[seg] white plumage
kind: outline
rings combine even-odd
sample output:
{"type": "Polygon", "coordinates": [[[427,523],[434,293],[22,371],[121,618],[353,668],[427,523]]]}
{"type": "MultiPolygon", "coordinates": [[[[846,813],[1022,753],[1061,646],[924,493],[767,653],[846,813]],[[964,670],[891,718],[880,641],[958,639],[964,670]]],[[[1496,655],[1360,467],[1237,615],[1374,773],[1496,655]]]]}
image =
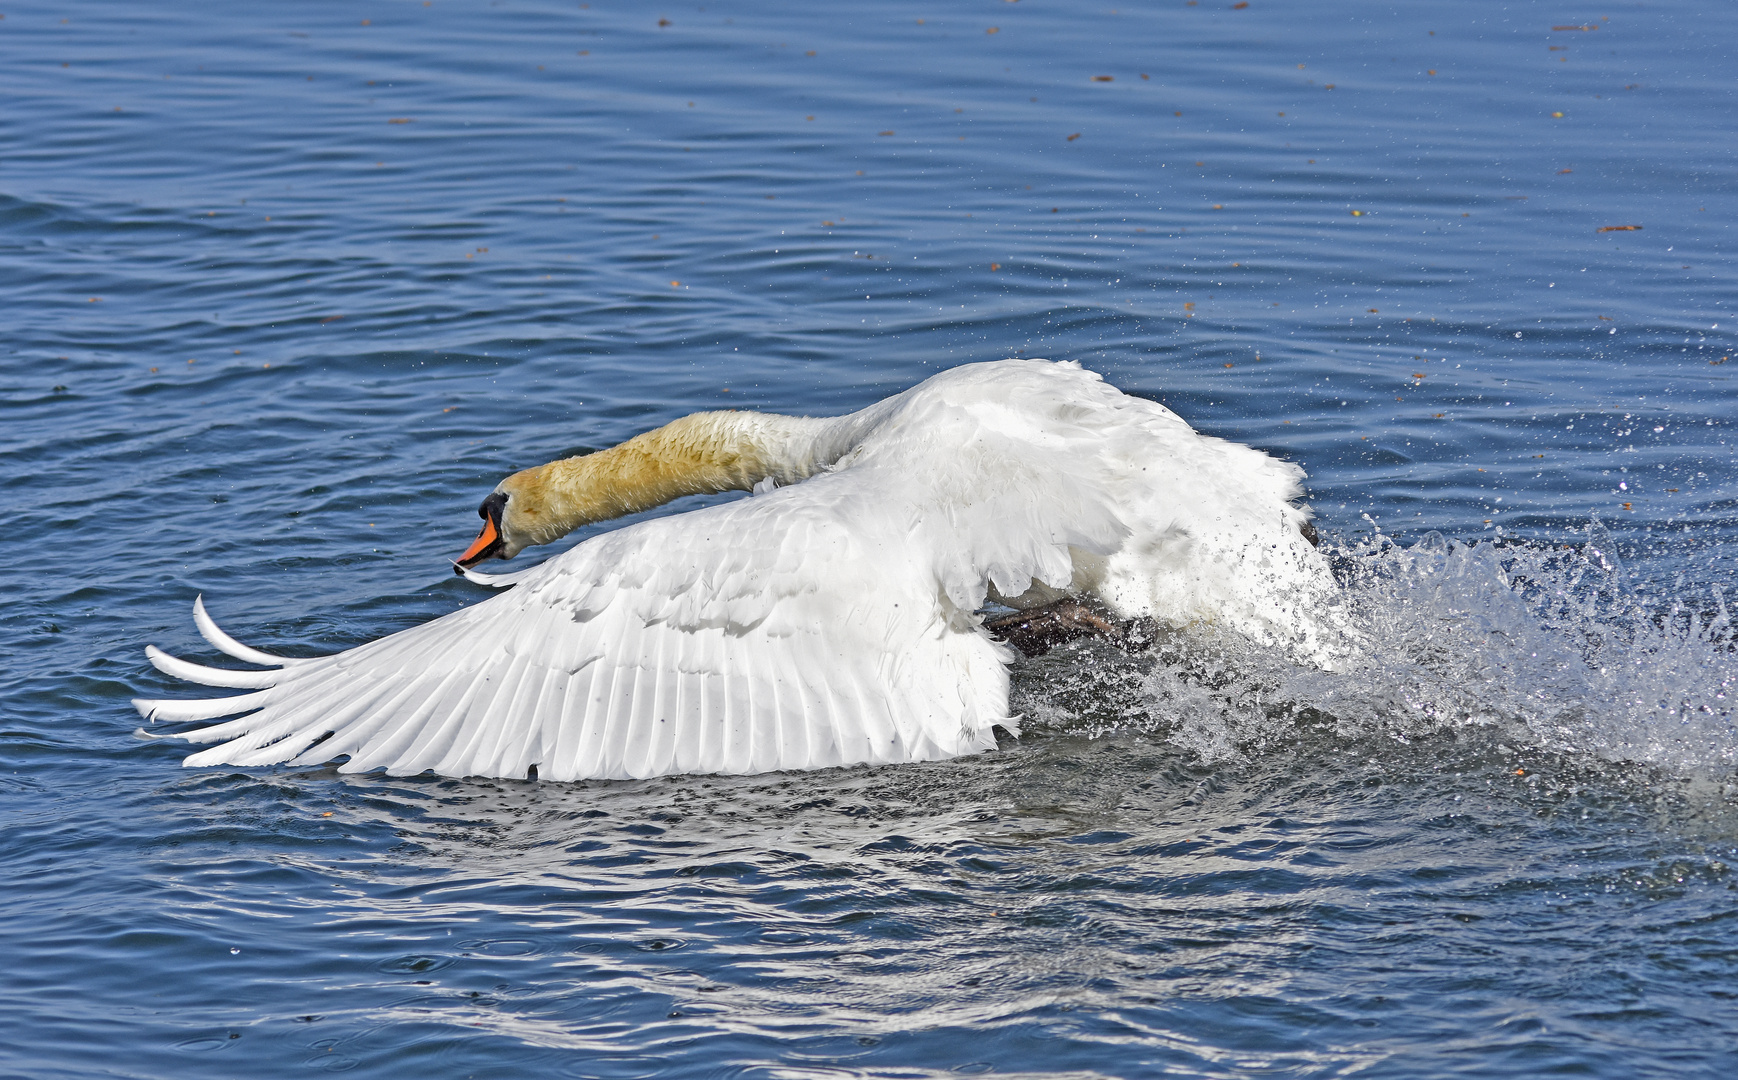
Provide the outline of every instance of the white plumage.
{"type": "Polygon", "coordinates": [[[715,413],[755,433],[767,458],[753,497],[620,528],[516,574],[467,576],[509,591],[426,624],[328,657],[288,660],[245,647],[220,631],[196,601],[195,623],[218,650],[269,670],[216,670],[146,649],[157,668],[186,680],[252,692],[211,700],[137,700],[148,719],[191,721],[246,714],[178,737],[217,745],[187,757],[187,765],[312,764],[348,756],[341,770],[415,773],[568,779],[762,771],[947,758],[995,747],[992,725],[1008,726],[1009,650],[985,632],[976,613],[989,598],[1024,606],[1070,592],[1094,595],[1121,617],[1150,616],[1172,624],[1209,621],[1305,659],[1325,649],[1313,613],[1333,587],[1324,559],[1301,534],[1301,470],[1248,447],[1200,435],[1162,405],[1125,395],[1074,364],[1013,360],[955,368],[857,414],[825,420],[715,413]]]}

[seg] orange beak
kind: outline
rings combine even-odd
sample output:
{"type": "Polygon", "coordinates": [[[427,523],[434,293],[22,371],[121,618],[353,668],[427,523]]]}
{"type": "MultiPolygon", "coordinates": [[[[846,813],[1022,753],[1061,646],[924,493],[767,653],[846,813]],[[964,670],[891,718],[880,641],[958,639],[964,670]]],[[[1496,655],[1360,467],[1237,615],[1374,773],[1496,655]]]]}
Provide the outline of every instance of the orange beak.
{"type": "Polygon", "coordinates": [[[491,548],[499,543],[499,535],[493,520],[485,519],[483,527],[478,537],[456,561],[462,567],[469,567],[486,558],[491,548]]]}
{"type": "Polygon", "coordinates": [[[507,497],[504,493],[496,492],[485,499],[478,512],[483,521],[483,527],[478,537],[455,562],[455,573],[461,574],[474,565],[492,557],[507,557],[500,555],[504,545],[500,530],[500,518],[506,505],[507,497]]]}

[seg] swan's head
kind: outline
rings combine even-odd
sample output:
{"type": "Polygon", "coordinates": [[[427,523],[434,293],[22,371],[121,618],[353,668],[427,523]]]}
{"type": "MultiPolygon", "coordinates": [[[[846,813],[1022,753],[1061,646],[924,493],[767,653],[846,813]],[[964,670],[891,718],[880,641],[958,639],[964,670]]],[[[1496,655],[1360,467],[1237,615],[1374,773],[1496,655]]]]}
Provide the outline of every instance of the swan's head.
{"type": "Polygon", "coordinates": [[[462,574],[466,570],[490,558],[508,559],[524,545],[509,545],[503,523],[510,496],[498,490],[489,495],[480,506],[477,512],[483,520],[483,526],[478,537],[455,562],[455,573],[462,574]]]}
{"type": "Polygon", "coordinates": [[[541,482],[540,470],[529,469],[508,477],[479,505],[478,514],[483,520],[483,526],[477,538],[455,562],[458,574],[488,559],[510,559],[526,547],[549,542],[565,533],[567,529],[551,528],[550,511],[541,482]]]}

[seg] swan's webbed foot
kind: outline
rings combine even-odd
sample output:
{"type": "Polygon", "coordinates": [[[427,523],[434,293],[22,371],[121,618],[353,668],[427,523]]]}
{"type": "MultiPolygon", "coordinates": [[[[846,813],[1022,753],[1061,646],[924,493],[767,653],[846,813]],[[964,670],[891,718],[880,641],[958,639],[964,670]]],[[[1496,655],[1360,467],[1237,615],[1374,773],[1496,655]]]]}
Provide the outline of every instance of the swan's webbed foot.
{"type": "Polygon", "coordinates": [[[1047,605],[985,620],[984,625],[994,637],[1011,645],[1028,658],[1040,656],[1060,644],[1090,636],[1101,637],[1116,647],[1128,651],[1142,651],[1152,642],[1151,619],[1119,620],[1093,608],[1076,598],[1066,598],[1047,605]]]}

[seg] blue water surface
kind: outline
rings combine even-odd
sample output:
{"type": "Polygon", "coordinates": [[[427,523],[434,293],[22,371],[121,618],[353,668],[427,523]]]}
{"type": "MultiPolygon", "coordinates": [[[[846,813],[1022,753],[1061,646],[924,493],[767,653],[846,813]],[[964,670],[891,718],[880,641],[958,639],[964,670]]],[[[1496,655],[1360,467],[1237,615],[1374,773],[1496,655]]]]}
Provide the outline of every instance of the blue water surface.
{"type": "Polygon", "coordinates": [[[1319,0],[641,4],[462,0],[159,5],[22,2],[0,17],[1,509],[9,538],[0,626],[0,1074],[23,1077],[403,1077],[1458,1076],[1731,1077],[1738,1058],[1738,737],[1726,699],[1738,677],[1724,605],[1738,543],[1733,324],[1737,19],[1721,4],[1319,0]],[[474,536],[476,503],[508,471],[613,443],[687,412],[726,406],[823,415],[858,408],[951,365],[1014,355],[1076,360],[1217,434],[1298,462],[1370,652],[1341,674],[1284,670],[1234,644],[1179,641],[1134,661],[1085,644],[1016,673],[1028,734],[975,759],[874,769],[570,784],[342,775],[330,768],[182,770],[183,743],[138,738],[130,698],[180,692],[142,660],[146,642],[209,661],[188,614],[196,594],[243,641],[300,655],[345,648],[481,599],[447,564],[474,536]]]}

